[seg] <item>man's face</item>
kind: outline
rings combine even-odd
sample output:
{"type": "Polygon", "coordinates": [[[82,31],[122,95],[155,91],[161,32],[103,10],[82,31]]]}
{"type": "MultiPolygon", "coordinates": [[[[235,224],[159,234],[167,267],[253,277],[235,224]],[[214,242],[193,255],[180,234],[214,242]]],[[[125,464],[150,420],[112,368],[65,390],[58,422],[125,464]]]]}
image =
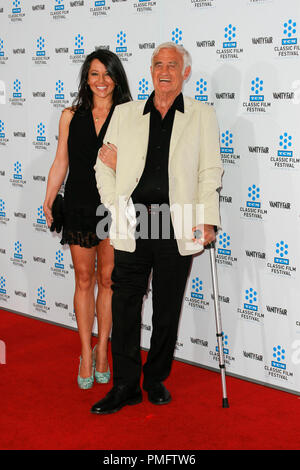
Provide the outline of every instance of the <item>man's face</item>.
{"type": "Polygon", "coordinates": [[[151,70],[152,78],[155,91],[159,93],[167,93],[176,96],[182,91],[183,82],[188,76],[190,72],[190,67],[187,67],[183,74],[183,56],[174,48],[162,48],[154,58],[151,70]]]}

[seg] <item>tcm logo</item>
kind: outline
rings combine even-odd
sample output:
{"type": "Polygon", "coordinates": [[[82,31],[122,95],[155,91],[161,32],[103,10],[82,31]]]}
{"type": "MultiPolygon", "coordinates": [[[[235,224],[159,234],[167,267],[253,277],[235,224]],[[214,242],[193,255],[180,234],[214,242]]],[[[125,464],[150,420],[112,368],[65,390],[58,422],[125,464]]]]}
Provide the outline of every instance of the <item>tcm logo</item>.
{"type": "Polygon", "coordinates": [[[37,304],[42,305],[46,305],[45,294],[45,290],[41,285],[37,290],[37,304]]]}
{"type": "Polygon", "coordinates": [[[231,251],[230,246],[231,242],[230,241],[230,236],[225,232],[219,234],[218,239],[219,248],[218,249],[218,254],[229,255],[231,255],[231,251]]]}
{"type": "Polygon", "coordinates": [[[0,138],[5,138],[5,126],[3,121],[1,119],[0,121],[0,138]]]}
{"type": "Polygon", "coordinates": [[[21,163],[18,161],[14,163],[14,170],[13,179],[16,180],[22,180],[22,170],[21,163]]]}
{"type": "Polygon", "coordinates": [[[64,10],[64,0],[55,0],[55,5],[54,9],[57,11],[62,10],[64,10]]]}
{"type": "MultiPolygon", "coordinates": [[[[229,349],[228,347],[229,343],[228,339],[228,335],[225,335],[223,331],[222,333],[222,339],[223,353],[225,354],[229,354],[229,349]]],[[[217,345],[216,347],[216,351],[219,352],[219,349],[217,345]]]]}
{"type": "Polygon", "coordinates": [[[282,45],[296,45],[297,43],[297,39],[295,36],[296,32],[297,34],[296,26],[297,26],[296,22],[291,19],[288,20],[288,21],[284,23],[284,27],[283,32],[284,37],[282,40],[282,45]]]}
{"type": "Polygon", "coordinates": [[[15,79],[13,83],[13,98],[20,98],[22,97],[21,88],[21,81],[19,79],[15,79]]]}
{"type": "Polygon", "coordinates": [[[172,42],[174,42],[176,44],[180,44],[182,43],[182,39],[183,35],[182,30],[176,27],[172,32],[171,37],[172,42]]]}
{"type": "Polygon", "coordinates": [[[16,14],[21,12],[21,8],[20,7],[21,3],[20,0],[13,0],[12,3],[13,6],[12,11],[13,14],[16,14]]]}
{"type": "Polygon", "coordinates": [[[4,43],[2,38],[0,38],[0,57],[2,56],[3,58],[4,54],[4,43]]]}
{"type": "Polygon", "coordinates": [[[46,141],[45,132],[45,126],[41,121],[37,126],[37,141],[40,142],[44,142],[46,141]]]}
{"type": "Polygon", "coordinates": [[[257,301],[257,292],[252,288],[250,288],[245,290],[244,303],[244,308],[247,310],[256,311],[258,310],[257,301]]]}
{"type": "Polygon", "coordinates": [[[36,56],[45,56],[45,40],[44,38],[40,36],[37,40],[36,43],[36,56]]]}
{"type": "Polygon", "coordinates": [[[195,99],[199,101],[203,101],[206,102],[208,101],[207,86],[207,82],[205,79],[201,78],[196,82],[196,90],[195,99]]]}
{"type": "Polygon", "coordinates": [[[288,135],[288,134],[286,131],[284,134],[280,135],[279,140],[279,144],[280,150],[278,150],[278,156],[289,157],[293,157],[293,151],[291,150],[292,146],[292,136],[288,135]]]}
{"type": "Polygon", "coordinates": [[[38,207],[37,212],[37,224],[44,225],[46,225],[46,220],[45,215],[43,210],[43,206],[42,205],[38,207]]]}
{"type": "Polygon", "coordinates": [[[18,241],[14,243],[14,258],[17,259],[22,260],[23,258],[22,247],[22,243],[19,241],[18,241]]]}
{"type": "Polygon", "coordinates": [[[260,188],[254,184],[252,186],[248,187],[248,200],[246,204],[247,207],[261,208],[260,197],[260,188]]]}
{"type": "Polygon", "coordinates": [[[138,92],[139,90],[138,96],[138,100],[145,100],[149,98],[149,92],[148,94],[149,88],[149,82],[144,78],[143,78],[139,81],[138,92]]]}
{"type": "Polygon", "coordinates": [[[105,0],[96,0],[95,3],[95,7],[104,6],[105,6],[105,0]]]}
{"type": "Polygon", "coordinates": [[[282,361],[285,361],[286,354],[285,350],[282,346],[278,345],[273,347],[273,353],[272,355],[274,360],[272,362],[271,360],[271,365],[274,367],[284,370],[286,369],[286,363],[282,361]]]}
{"type": "Polygon", "coordinates": [[[233,133],[228,130],[227,130],[221,134],[221,146],[220,150],[222,154],[233,154],[234,152],[234,148],[232,147],[233,143],[233,133]]]}
{"type": "Polygon", "coordinates": [[[84,40],[83,36],[81,34],[77,34],[77,36],[75,36],[75,43],[74,54],[77,55],[84,54],[84,47],[83,49],[84,40]]]}
{"type": "Polygon", "coordinates": [[[59,251],[56,251],[56,258],[55,267],[60,269],[64,269],[64,265],[63,262],[64,258],[63,257],[63,252],[61,250],[57,250],[59,251]]]}
{"type": "Polygon", "coordinates": [[[117,43],[116,52],[127,52],[127,45],[126,47],[127,40],[127,36],[125,32],[123,31],[119,31],[121,32],[117,34],[117,43]]]}
{"type": "Polygon", "coordinates": [[[0,217],[4,217],[6,216],[5,207],[5,201],[2,199],[0,199],[0,217]]]}
{"type": "Polygon", "coordinates": [[[6,279],[2,276],[0,276],[0,293],[2,294],[6,294],[6,279]]]}
{"type": "Polygon", "coordinates": [[[279,264],[285,265],[289,265],[289,259],[287,258],[288,252],[288,244],[287,244],[283,241],[279,241],[281,242],[276,243],[276,250],[275,248],[276,255],[274,259],[274,263],[279,264]]]}
{"type": "Polygon", "coordinates": [[[235,48],[237,47],[236,36],[236,27],[230,24],[224,28],[224,37],[225,41],[223,43],[223,48],[235,48]]]}
{"type": "Polygon", "coordinates": [[[203,297],[203,292],[202,294],[203,286],[203,281],[198,278],[200,277],[195,277],[197,278],[192,279],[192,289],[191,296],[192,298],[201,299],[202,301],[203,297]]]}
{"type": "Polygon", "coordinates": [[[63,94],[64,88],[64,82],[60,80],[59,79],[56,83],[56,88],[55,99],[60,100],[60,99],[64,99],[64,92],[63,94]]]}
{"type": "Polygon", "coordinates": [[[264,100],[263,89],[263,84],[264,84],[263,80],[258,77],[257,77],[251,81],[251,90],[252,94],[250,94],[250,102],[263,102],[264,100]]]}

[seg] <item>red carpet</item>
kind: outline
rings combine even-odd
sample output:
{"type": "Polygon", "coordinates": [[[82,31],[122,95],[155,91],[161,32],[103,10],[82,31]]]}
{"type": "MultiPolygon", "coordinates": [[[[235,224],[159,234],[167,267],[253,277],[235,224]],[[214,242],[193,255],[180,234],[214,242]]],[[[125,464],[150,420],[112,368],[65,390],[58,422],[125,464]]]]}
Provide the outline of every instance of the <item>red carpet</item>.
{"type": "Polygon", "coordinates": [[[299,411],[300,405],[299,397],[227,376],[227,383],[230,409],[221,409],[221,384],[219,374],[175,361],[172,373],[166,384],[173,396],[172,402],[168,405],[158,407],[149,403],[145,394],[143,404],[124,408],[116,414],[103,416],[92,415],[89,411],[92,404],[106,394],[112,385],[95,385],[91,391],[82,391],[77,388],[76,377],[78,368],[79,344],[78,334],[70,330],[1,310],[0,315],[0,339],[6,343],[7,357],[5,365],[0,365],[1,410],[0,423],[0,450],[19,449],[56,449],[61,450],[76,449],[135,450],[144,449],[148,450],[255,449],[298,449],[300,442],[299,411]]]}

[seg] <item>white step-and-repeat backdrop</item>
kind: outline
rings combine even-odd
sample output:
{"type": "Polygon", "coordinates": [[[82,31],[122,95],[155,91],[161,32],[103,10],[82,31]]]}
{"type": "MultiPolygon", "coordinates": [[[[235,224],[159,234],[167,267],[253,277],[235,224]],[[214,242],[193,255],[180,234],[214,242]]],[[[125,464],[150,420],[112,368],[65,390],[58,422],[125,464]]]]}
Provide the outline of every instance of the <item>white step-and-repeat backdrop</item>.
{"type": "MultiPolygon", "coordinates": [[[[184,93],[215,107],[219,119],[221,152],[225,170],[221,195],[222,229],[216,247],[225,358],[228,373],[300,393],[300,311],[299,266],[300,136],[299,130],[300,74],[300,0],[0,0],[0,307],[76,328],[73,305],[74,273],[69,248],[59,245],[60,237],[49,232],[42,209],[48,172],[56,151],[59,117],[63,108],[71,105],[77,90],[79,68],[87,54],[97,48],[108,48],[118,54],[127,72],[134,99],[145,100],[151,92],[150,59],[153,50],[160,42],[171,41],[183,44],[193,57],[193,73],[185,87],[184,93]]],[[[175,357],[212,368],[218,368],[210,263],[207,252],[195,258],[185,295],[175,357]]],[[[142,345],[148,348],[151,331],[151,290],[145,302],[142,324],[142,345]]],[[[173,285],[165,285],[171,297],[173,285]]]]}

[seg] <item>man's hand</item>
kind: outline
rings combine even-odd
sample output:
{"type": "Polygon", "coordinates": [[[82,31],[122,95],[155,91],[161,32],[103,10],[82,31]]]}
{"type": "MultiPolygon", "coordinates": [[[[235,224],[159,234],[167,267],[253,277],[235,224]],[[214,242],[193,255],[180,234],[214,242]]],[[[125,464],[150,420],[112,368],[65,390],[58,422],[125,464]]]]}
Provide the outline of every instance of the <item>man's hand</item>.
{"type": "Polygon", "coordinates": [[[205,246],[215,241],[216,237],[214,226],[215,225],[203,224],[203,225],[199,225],[193,228],[193,235],[196,230],[200,230],[201,234],[200,238],[196,238],[194,235],[193,242],[196,243],[200,243],[204,245],[202,246],[205,246]]]}
{"type": "Polygon", "coordinates": [[[103,144],[99,151],[98,156],[103,163],[107,166],[111,168],[115,171],[116,171],[117,157],[117,147],[113,144],[109,143],[108,145],[103,144]]]}

